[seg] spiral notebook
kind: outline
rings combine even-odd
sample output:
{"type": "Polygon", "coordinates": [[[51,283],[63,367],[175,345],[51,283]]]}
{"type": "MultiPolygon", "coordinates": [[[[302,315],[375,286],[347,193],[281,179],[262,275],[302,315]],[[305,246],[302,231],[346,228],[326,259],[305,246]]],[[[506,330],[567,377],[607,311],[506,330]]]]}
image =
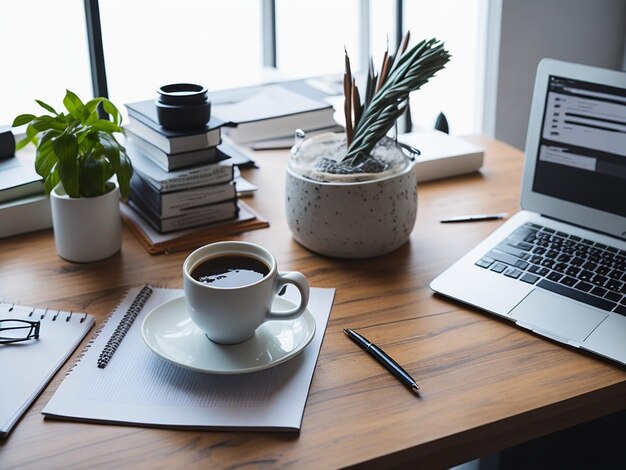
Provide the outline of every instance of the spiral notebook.
{"type": "MultiPolygon", "coordinates": [[[[258,372],[236,375],[218,375],[198,372],[177,366],[158,357],[144,344],[141,333],[142,320],[152,310],[167,301],[184,295],[181,289],[150,288],[150,295],[140,295],[145,289],[132,289],[114,312],[43,410],[46,417],[95,422],[194,429],[300,430],[308,393],[334,297],[334,289],[311,288],[308,309],[316,321],[316,332],[311,342],[299,355],[280,365],[258,372]]],[[[296,300],[297,293],[288,291],[285,297],[293,295],[296,300]]]]}
{"type": "Polygon", "coordinates": [[[91,315],[46,309],[42,309],[12,304],[0,303],[0,321],[12,319],[40,321],[39,338],[21,342],[0,345],[0,437],[6,437],[18,420],[80,343],[95,322],[91,315]]]}

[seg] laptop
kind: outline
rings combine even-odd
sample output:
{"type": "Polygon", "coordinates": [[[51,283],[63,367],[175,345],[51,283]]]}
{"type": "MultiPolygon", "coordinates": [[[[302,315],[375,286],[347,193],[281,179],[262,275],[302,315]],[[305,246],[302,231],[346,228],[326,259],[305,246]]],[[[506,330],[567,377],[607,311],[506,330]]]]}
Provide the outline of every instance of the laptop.
{"type": "Polygon", "coordinates": [[[548,59],[544,59],[538,65],[528,128],[521,192],[521,210],[461,259],[431,282],[431,288],[436,292],[509,320],[540,335],[576,348],[583,349],[626,365],[626,73],[548,59]]]}

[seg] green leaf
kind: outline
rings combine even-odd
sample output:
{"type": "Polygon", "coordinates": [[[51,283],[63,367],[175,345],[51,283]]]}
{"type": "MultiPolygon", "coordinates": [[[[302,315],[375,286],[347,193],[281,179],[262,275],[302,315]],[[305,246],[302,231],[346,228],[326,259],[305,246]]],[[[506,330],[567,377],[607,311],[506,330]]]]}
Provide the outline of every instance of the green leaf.
{"type": "Polygon", "coordinates": [[[60,179],[67,194],[71,197],[80,197],[79,191],[78,162],[78,143],[74,134],[63,134],[53,140],[53,148],[58,160],[57,166],[60,179]]]}
{"type": "Polygon", "coordinates": [[[35,117],[34,115],[30,114],[23,114],[16,117],[13,122],[12,127],[18,127],[27,124],[32,121],[35,117]]]}
{"type": "Polygon", "coordinates": [[[128,198],[130,194],[130,182],[133,172],[132,164],[129,158],[126,153],[122,151],[120,154],[120,166],[116,173],[120,190],[121,196],[124,200],[128,198]]]}
{"type": "Polygon", "coordinates": [[[115,105],[111,101],[106,98],[102,97],[91,99],[85,106],[91,114],[88,120],[91,125],[95,120],[93,119],[94,115],[99,118],[97,111],[98,104],[102,104],[103,110],[110,115],[113,119],[112,123],[120,127],[121,121],[121,115],[115,105]]]}
{"type": "Polygon", "coordinates": [[[55,129],[60,131],[64,131],[67,127],[67,126],[64,122],[60,122],[57,118],[45,115],[33,119],[30,125],[38,131],[43,132],[51,129],[55,129]]]}
{"type": "Polygon", "coordinates": [[[123,148],[121,146],[117,141],[114,136],[101,131],[97,134],[99,141],[99,143],[102,148],[103,153],[106,155],[110,163],[112,164],[114,171],[118,171],[120,163],[120,152],[123,148]]]}
{"type": "Polygon", "coordinates": [[[106,112],[113,117],[113,121],[118,127],[121,123],[121,116],[117,108],[112,102],[107,99],[103,99],[102,103],[104,111],[106,112]]]}
{"type": "Polygon", "coordinates": [[[91,125],[91,129],[98,131],[103,131],[108,133],[121,132],[121,128],[116,124],[110,121],[99,119],[91,125]]]}
{"type": "Polygon", "coordinates": [[[32,142],[37,144],[36,139],[38,132],[30,123],[26,130],[26,136],[20,141],[16,145],[16,150],[19,150],[23,148],[27,145],[32,142]]]}
{"type": "MultiPolygon", "coordinates": [[[[417,90],[445,66],[450,57],[443,44],[435,39],[422,41],[399,57],[395,57],[386,80],[380,89],[368,100],[366,91],[366,104],[342,163],[357,165],[367,156],[378,142],[385,136],[405,110],[411,92],[417,90]]],[[[374,84],[369,82],[374,74],[370,69],[368,73],[368,83],[370,91],[374,84]]]]}
{"type": "Polygon", "coordinates": [[[28,144],[32,142],[32,139],[26,138],[25,138],[21,140],[16,144],[16,150],[20,150],[27,146],[28,144]]]}
{"type": "Polygon", "coordinates": [[[103,152],[108,159],[117,177],[121,195],[123,199],[127,198],[130,193],[130,181],[133,171],[131,162],[126,153],[124,147],[118,143],[114,136],[101,132],[99,134],[100,144],[103,152]]]}
{"type": "Polygon", "coordinates": [[[53,169],[58,161],[57,157],[54,151],[52,141],[47,134],[38,147],[37,150],[35,162],[35,169],[37,173],[45,179],[53,169]],[[47,140],[43,140],[47,138],[47,140]]]}
{"type": "Polygon", "coordinates": [[[81,131],[76,133],[77,140],[79,144],[79,155],[86,155],[93,152],[95,148],[99,145],[97,134],[96,132],[93,132],[89,129],[84,129],[81,131]]]}
{"type": "Polygon", "coordinates": [[[40,142],[39,141],[39,146],[46,145],[54,139],[62,134],[63,133],[57,130],[52,130],[44,134],[40,142]]]}
{"type": "Polygon", "coordinates": [[[85,106],[78,96],[69,90],[66,90],[66,94],[63,100],[64,105],[72,117],[82,122],[87,118],[89,113],[85,106]]]}
{"type": "Polygon", "coordinates": [[[29,124],[26,130],[26,138],[32,141],[34,141],[34,140],[39,132],[32,124],[29,124]]]}
{"type": "Polygon", "coordinates": [[[58,166],[56,166],[48,175],[45,179],[44,183],[44,187],[45,191],[49,194],[60,181],[58,166]]]}
{"type": "Polygon", "coordinates": [[[67,89],[63,102],[67,112],[59,113],[51,106],[40,100],[35,101],[49,113],[38,116],[30,114],[19,115],[14,120],[14,125],[27,125],[25,138],[19,142],[17,148],[22,148],[32,142],[37,146],[35,169],[44,179],[46,190],[51,191],[60,181],[69,197],[92,196],[102,194],[110,190],[111,184],[110,180],[115,173],[119,177],[121,193],[127,197],[130,191],[130,178],[132,174],[132,165],[125,152],[125,148],[118,143],[113,134],[123,131],[121,127],[121,116],[116,106],[106,98],[101,97],[93,99],[84,104],[80,98],[67,89]],[[111,119],[101,119],[98,112],[100,104],[111,119]]]}
{"type": "Polygon", "coordinates": [[[57,115],[58,114],[55,109],[51,106],[40,100],[36,100],[38,99],[34,100],[43,108],[47,110],[49,112],[55,115],[57,115]]]}
{"type": "Polygon", "coordinates": [[[71,114],[68,114],[62,113],[58,115],[57,115],[56,119],[60,122],[62,122],[69,126],[69,125],[73,123],[72,127],[75,127],[76,123],[77,123],[81,122],[73,118],[71,114]]]}
{"type": "Polygon", "coordinates": [[[100,119],[100,118],[97,112],[94,112],[89,115],[89,117],[84,121],[85,126],[91,126],[100,119]]]}
{"type": "Polygon", "coordinates": [[[90,154],[80,159],[79,166],[79,172],[80,194],[84,197],[93,197],[101,195],[107,192],[107,182],[113,174],[110,166],[103,156],[98,156],[90,154]]]}
{"type": "Polygon", "coordinates": [[[96,112],[98,104],[100,104],[106,98],[98,97],[91,100],[85,104],[86,109],[91,113],[92,113],[96,112]]]}

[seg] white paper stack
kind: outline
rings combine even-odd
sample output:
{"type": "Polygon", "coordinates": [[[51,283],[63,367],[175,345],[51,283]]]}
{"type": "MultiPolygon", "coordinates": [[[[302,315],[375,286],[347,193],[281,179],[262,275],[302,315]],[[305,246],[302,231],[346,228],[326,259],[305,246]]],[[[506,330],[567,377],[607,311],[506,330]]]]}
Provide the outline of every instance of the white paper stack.
{"type": "Polygon", "coordinates": [[[398,141],[409,145],[417,149],[421,152],[415,168],[418,182],[423,182],[470,173],[479,170],[483,164],[484,154],[483,149],[460,138],[435,130],[421,130],[398,136],[398,141]]]}

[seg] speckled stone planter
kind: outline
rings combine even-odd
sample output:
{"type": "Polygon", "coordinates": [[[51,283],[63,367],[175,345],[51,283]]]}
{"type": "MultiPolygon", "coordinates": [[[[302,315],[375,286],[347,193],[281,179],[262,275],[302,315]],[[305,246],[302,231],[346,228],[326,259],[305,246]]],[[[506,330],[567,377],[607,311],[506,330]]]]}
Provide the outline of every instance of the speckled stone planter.
{"type": "Polygon", "coordinates": [[[383,255],[397,249],[407,241],[414,226],[417,212],[417,183],[413,162],[401,173],[383,179],[356,183],[318,182],[304,178],[288,168],[286,182],[286,214],[288,224],[296,241],[312,251],[329,256],[344,258],[365,258],[383,255]]]}

